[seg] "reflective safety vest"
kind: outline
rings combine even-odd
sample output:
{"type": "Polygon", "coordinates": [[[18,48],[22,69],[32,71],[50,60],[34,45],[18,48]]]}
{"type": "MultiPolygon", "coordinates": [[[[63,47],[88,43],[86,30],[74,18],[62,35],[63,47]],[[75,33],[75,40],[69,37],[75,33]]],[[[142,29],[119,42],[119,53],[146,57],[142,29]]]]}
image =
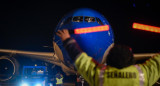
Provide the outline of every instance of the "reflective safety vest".
{"type": "Polygon", "coordinates": [[[75,61],[75,65],[78,71],[90,85],[91,86],[151,86],[157,81],[160,76],[160,54],[159,54],[148,60],[143,64],[131,65],[131,66],[120,69],[115,68],[115,67],[100,65],[85,53],[84,52],[79,55],[75,61]]]}
{"type": "Polygon", "coordinates": [[[56,78],[57,81],[56,84],[63,84],[63,76],[62,78],[58,79],[60,78],[56,78]]]}

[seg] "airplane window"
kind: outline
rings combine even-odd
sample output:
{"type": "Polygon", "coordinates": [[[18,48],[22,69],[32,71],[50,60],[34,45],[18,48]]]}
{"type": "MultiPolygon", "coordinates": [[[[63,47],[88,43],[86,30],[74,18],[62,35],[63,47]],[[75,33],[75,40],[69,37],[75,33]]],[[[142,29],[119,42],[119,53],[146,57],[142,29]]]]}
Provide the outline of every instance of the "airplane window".
{"type": "Polygon", "coordinates": [[[96,16],[96,19],[98,23],[98,24],[103,25],[102,21],[98,18],[96,16]]]}
{"type": "Polygon", "coordinates": [[[95,18],[93,17],[85,17],[85,21],[88,22],[95,22],[95,18]]]}
{"type": "Polygon", "coordinates": [[[72,17],[70,17],[64,21],[64,24],[68,24],[70,21],[71,23],[72,17]]]}
{"type": "Polygon", "coordinates": [[[77,16],[73,17],[73,22],[82,22],[83,20],[83,16],[77,16]]]}

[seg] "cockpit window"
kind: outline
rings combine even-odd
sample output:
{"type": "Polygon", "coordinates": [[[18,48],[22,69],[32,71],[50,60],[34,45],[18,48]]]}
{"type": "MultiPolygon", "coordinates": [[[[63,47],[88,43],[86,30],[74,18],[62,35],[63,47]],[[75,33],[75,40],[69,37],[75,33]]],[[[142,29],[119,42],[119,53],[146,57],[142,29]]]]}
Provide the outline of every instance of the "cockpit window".
{"type": "Polygon", "coordinates": [[[95,18],[93,17],[85,17],[85,21],[88,22],[95,22],[95,18]]]}
{"type": "Polygon", "coordinates": [[[82,22],[83,20],[83,16],[77,16],[73,17],[73,20],[71,21],[76,22],[82,22]]]}
{"type": "Polygon", "coordinates": [[[96,17],[96,19],[98,23],[98,24],[103,25],[104,25],[100,19],[96,17]]]}
{"type": "Polygon", "coordinates": [[[71,23],[72,17],[70,17],[68,18],[64,21],[65,22],[61,24],[68,24],[70,21],[71,23]]]}

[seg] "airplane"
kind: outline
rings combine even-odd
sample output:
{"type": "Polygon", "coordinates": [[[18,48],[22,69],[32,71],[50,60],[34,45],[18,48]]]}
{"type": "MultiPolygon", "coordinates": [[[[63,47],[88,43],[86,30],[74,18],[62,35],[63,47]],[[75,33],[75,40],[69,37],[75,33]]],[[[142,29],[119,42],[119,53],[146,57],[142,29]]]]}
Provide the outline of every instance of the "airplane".
{"type": "MultiPolygon", "coordinates": [[[[64,29],[64,28],[68,29],[71,35],[77,42],[80,46],[84,52],[85,52],[90,56],[100,63],[104,64],[106,59],[106,52],[109,46],[114,43],[114,34],[111,26],[107,20],[103,15],[96,11],[92,9],[88,8],[79,8],[81,9],[76,9],[72,11],[63,17],[58,24],[54,32],[53,41],[53,46],[54,52],[42,52],[26,51],[18,50],[4,49],[0,49],[0,52],[3,53],[19,54],[24,55],[30,55],[31,57],[32,58],[42,60],[58,66],[62,68],[63,72],[67,74],[65,75],[69,75],[76,74],[76,69],[74,68],[73,61],[71,60],[63,46],[63,44],[59,37],[55,35],[55,32],[58,30],[64,29]]],[[[6,64],[12,64],[13,68],[13,72],[11,72],[7,78],[0,78],[0,81],[7,81],[13,78],[14,75],[16,74],[18,67],[17,63],[16,58],[11,57],[1,56],[0,58],[0,62],[4,61],[9,62],[6,64]]],[[[150,53],[148,54],[134,54],[134,57],[137,59],[145,59],[146,57],[150,57],[154,55],[156,53],[150,53]]],[[[2,67],[0,71],[4,71],[2,67]]]]}

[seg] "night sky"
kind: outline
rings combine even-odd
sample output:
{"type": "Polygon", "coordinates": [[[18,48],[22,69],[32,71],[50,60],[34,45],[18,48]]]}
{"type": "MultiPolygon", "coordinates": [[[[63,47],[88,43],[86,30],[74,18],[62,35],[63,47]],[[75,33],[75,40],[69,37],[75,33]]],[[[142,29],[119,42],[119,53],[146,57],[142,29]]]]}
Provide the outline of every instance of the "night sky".
{"type": "Polygon", "coordinates": [[[133,30],[132,27],[132,23],[135,22],[151,25],[160,27],[160,14],[159,10],[158,1],[148,0],[103,0],[95,0],[97,1],[89,0],[81,0],[77,1],[77,0],[73,1],[69,0],[45,1],[41,2],[43,1],[28,1],[24,2],[16,1],[11,1],[1,2],[0,5],[0,15],[1,13],[0,20],[0,48],[7,49],[25,50],[30,51],[48,51],[52,52],[53,50],[49,48],[45,48],[42,46],[52,46],[52,39],[54,30],[60,19],[67,13],[77,8],[87,7],[96,10],[104,15],[110,23],[114,32],[115,36],[115,42],[118,43],[125,44],[130,46],[133,48],[133,52],[138,53],[145,53],[160,52],[160,34],[156,33],[149,32],[137,30],[133,30]]]}

